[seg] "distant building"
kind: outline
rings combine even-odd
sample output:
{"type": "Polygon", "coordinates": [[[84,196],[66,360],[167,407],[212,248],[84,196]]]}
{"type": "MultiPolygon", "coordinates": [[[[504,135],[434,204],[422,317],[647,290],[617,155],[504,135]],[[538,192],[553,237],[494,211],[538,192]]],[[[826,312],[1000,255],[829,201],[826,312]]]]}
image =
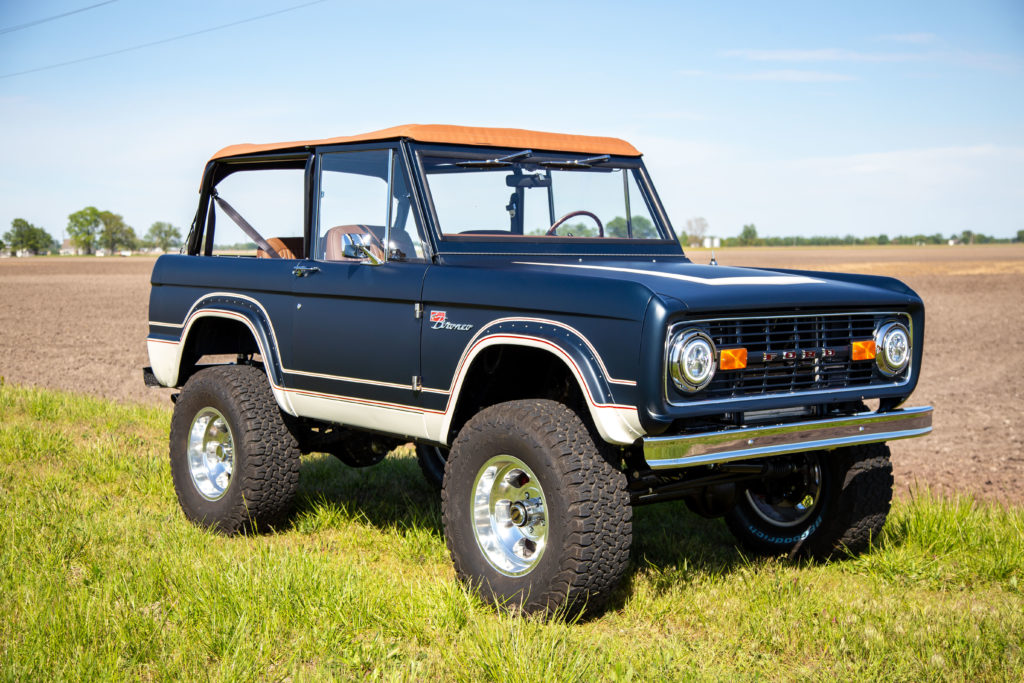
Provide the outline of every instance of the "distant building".
{"type": "Polygon", "coordinates": [[[83,248],[76,246],[70,238],[66,238],[63,242],[59,251],[60,255],[83,255],[85,252],[83,248]]]}

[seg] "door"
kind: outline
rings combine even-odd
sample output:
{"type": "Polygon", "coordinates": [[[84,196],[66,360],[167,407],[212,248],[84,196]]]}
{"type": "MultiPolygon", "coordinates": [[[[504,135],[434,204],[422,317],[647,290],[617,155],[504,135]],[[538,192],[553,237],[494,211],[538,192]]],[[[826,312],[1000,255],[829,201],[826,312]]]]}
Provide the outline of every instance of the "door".
{"type": "Polygon", "coordinates": [[[297,263],[293,285],[295,304],[293,331],[294,360],[288,371],[288,386],[294,388],[293,403],[302,414],[343,424],[421,437],[422,415],[416,378],[420,375],[420,324],[418,309],[427,264],[407,178],[395,148],[327,152],[320,156],[310,258],[297,263]]]}

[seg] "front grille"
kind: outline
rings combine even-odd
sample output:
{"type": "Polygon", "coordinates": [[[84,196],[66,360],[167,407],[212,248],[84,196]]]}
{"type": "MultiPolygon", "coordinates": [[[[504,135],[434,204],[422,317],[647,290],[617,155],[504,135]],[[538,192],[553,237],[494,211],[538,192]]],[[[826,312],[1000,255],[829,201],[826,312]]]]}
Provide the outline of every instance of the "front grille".
{"type": "Polygon", "coordinates": [[[889,379],[876,372],[874,361],[851,361],[851,345],[853,341],[872,339],[876,327],[884,320],[899,319],[909,326],[909,318],[905,314],[845,313],[813,315],[757,317],[690,321],[677,325],[676,329],[694,327],[702,329],[712,338],[717,349],[747,348],[749,365],[743,370],[718,371],[706,389],[691,395],[676,394],[691,402],[841,389],[898,383],[905,379],[905,373],[889,379]]]}

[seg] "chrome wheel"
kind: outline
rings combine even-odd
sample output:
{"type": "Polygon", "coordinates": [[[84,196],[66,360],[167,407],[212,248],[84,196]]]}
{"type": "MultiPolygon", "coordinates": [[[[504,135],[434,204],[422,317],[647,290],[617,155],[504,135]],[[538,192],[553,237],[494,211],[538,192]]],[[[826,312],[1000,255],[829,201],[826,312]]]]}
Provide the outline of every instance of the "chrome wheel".
{"type": "Polygon", "coordinates": [[[745,494],[752,509],[759,517],[773,525],[781,527],[792,527],[800,525],[812,516],[820,501],[821,485],[821,467],[816,461],[807,466],[806,476],[800,484],[793,487],[780,496],[771,496],[765,493],[746,490],[745,494]]]}
{"type": "Polygon", "coordinates": [[[505,576],[519,576],[529,573],[536,565],[544,553],[548,536],[545,497],[537,477],[525,463],[512,455],[498,455],[488,460],[481,468],[476,476],[472,489],[473,529],[478,546],[491,566],[505,576]]]}
{"type": "Polygon", "coordinates": [[[234,463],[234,452],[233,437],[229,426],[223,415],[213,407],[205,407],[197,412],[192,422],[188,435],[187,458],[190,475],[197,491],[208,500],[218,500],[224,496],[230,484],[234,463]]]}

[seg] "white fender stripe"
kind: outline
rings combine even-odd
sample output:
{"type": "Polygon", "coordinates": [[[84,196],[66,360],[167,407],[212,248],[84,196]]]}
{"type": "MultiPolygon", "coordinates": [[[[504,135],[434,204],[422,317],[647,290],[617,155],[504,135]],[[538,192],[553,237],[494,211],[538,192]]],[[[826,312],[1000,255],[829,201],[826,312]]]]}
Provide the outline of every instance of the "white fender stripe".
{"type": "Polygon", "coordinates": [[[658,271],[607,266],[534,262],[514,262],[518,264],[562,268],[574,268],[626,273],[684,281],[699,284],[713,286],[768,285],[824,284],[823,280],[793,275],[763,276],[740,276],[717,278],[705,278],[658,271]]]}
{"type": "MultiPolygon", "coordinates": [[[[607,441],[623,445],[632,443],[644,434],[635,406],[597,403],[578,366],[563,349],[549,340],[525,334],[498,333],[480,337],[484,330],[497,324],[512,322],[526,322],[546,324],[565,329],[574,334],[586,344],[609,382],[626,386],[636,386],[636,381],[611,379],[600,356],[586,337],[569,325],[548,319],[508,317],[489,322],[468,342],[448,390],[424,388],[424,392],[448,395],[445,409],[441,411],[388,402],[280,386],[268,375],[268,381],[281,408],[289,413],[361,427],[380,429],[394,433],[446,443],[458,396],[473,359],[483,350],[496,344],[507,343],[543,349],[554,353],[567,364],[583,391],[588,408],[601,436],[607,441]]],[[[192,306],[182,324],[149,321],[151,325],[182,329],[179,341],[148,338],[147,342],[151,364],[159,381],[166,386],[173,386],[177,381],[182,349],[181,345],[196,320],[205,317],[219,317],[240,320],[252,331],[264,359],[269,358],[251,321],[242,314],[215,308],[197,308],[200,301],[217,296],[240,298],[257,305],[269,323],[271,336],[277,346],[277,337],[265,308],[256,299],[227,291],[204,294],[192,306]]],[[[410,385],[399,384],[286,369],[282,366],[283,373],[410,390],[410,385]]]]}

